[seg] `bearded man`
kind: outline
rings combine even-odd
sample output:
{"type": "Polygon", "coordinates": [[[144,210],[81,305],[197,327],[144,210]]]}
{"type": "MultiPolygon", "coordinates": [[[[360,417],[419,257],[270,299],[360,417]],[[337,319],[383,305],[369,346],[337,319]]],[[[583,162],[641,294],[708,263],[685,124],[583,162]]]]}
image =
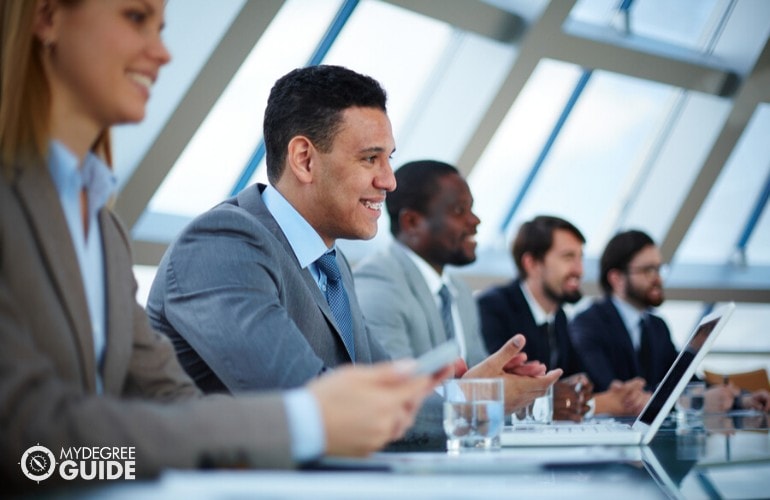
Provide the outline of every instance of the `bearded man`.
{"type": "Polygon", "coordinates": [[[554,386],[554,416],[558,419],[579,420],[590,413],[624,416],[637,414],[646,401],[641,380],[630,377],[628,382],[612,381],[602,385],[600,393],[592,394],[591,370],[579,355],[568,334],[568,322],[562,304],[578,302],[583,295],[580,288],[583,272],[583,246],[586,239],[573,224],[561,218],[542,214],[522,224],[511,246],[513,259],[518,270],[518,277],[505,285],[489,288],[477,297],[482,335],[488,350],[496,350],[518,332],[526,337],[525,352],[530,360],[537,360],[551,369],[557,367],[563,370],[564,378],[554,386]]]}
{"type": "Polygon", "coordinates": [[[600,260],[600,284],[606,295],[573,319],[569,325],[570,337],[582,359],[591,361],[586,368],[597,389],[601,390],[616,379],[623,380],[640,377],[645,380],[645,391],[652,392],[666,374],[677,355],[669,330],[664,320],[655,314],[653,310],[664,302],[662,254],[650,236],[640,230],[629,230],[617,234],[607,244],[600,260]]]}

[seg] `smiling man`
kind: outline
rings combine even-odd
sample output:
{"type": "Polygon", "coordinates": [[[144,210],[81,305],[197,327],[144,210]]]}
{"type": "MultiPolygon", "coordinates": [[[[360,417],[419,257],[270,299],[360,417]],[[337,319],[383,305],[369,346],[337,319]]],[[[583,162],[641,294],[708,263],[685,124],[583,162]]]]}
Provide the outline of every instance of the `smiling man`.
{"type": "MultiPolygon", "coordinates": [[[[336,248],[336,239],[370,239],[375,235],[386,194],[397,187],[389,158],[396,147],[386,109],[386,94],[376,80],[342,67],[325,65],[295,69],[278,80],[270,92],[264,118],[264,136],[269,185],[255,184],[197,218],[182,232],[163,257],[149,296],[147,309],[154,327],[171,338],[184,368],[204,391],[238,393],[245,390],[295,388],[344,364],[353,362],[367,364],[390,359],[384,348],[368,333],[356,295],[351,270],[343,254],[336,248]]],[[[545,373],[544,365],[524,363],[524,356],[517,356],[524,342],[511,342],[470,374],[479,377],[503,376],[506,380],[506,402],[510,408],[522,405],[553,382],[561,372],[545,373]]],[[[432,442],[443,446],[442,401],[431,397],[406,440],[415,443],[432,442]]]]}
{"type": "Polygon", "coordinates": [[[583,254],[584,236],[572,223],[562,218],[548,215],[540,215],[522,224],[513,242],[511,251],[519,276],[506,284],[491,287],[477,296],[484,341],[488,349],[495,350],[517,332],[523,334],[527,340],[524,350],[529,359],[540,361],[549,368],[562,368],[566,377],[555,384],[554,399],[555,419],[579,420],[593,408],[596,413],[620,416],[637,414],[646,400],[642,391],[642,380],[633,380],[625,384],[618,381],[604,385],[599,393],[591,394],[591,380],[584,375],[594,360],[581,358],[568,334],[568,320],[562,305],[576,303],[582,298],[583,254]]]}
{"type": "Polygon", "coordinates": [[[462,357],[471,367],[488,356],[479,334],[476,307],[470,290],[460,278],[446,272],[446,266],[463,266],[476,261],[476,229],[481,220],[472,211],[473,198],[466,182],[455,167],[442,162],[424,160],[407,163],[395,171],[398,188],[387,196],[387,210],[390,217],[391,232],[395,239],[386,249],[368,257],[354,270],[357,294],[369,329],[394,358],[415,357],[453,338],[458,343],[462,357]]]}

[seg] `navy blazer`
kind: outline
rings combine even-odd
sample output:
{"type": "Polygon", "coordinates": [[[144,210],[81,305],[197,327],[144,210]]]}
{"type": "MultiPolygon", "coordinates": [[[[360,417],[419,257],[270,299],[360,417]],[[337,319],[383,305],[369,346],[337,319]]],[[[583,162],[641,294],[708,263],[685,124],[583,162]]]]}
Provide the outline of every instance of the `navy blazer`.
{"type": "Polygon", "coordinates": [[[566,315],[560,307],[555,314],[555,332],[559,350],[557,366],[550,366],[550,351],[545,339],[538,326],[521,289],[521,280],[515,280],[508,284],[488,289],[478,296],[477,301],[480,316],[481,330],[487,349],[491,352],[495,352],[516,333],[522,333],[526,339],[526,344],[523,350],[527,355],[529,360],[536,360],[546,365],[548,369],[561,368],[566,376],[585,371],[569,337],[566,315]]]}
{"type": "MultiPolygon", "coordinates": [[[[613,379],[624,381],[642,375],[639,365],[638,357],[621,316],[611,300],[605,298],[595,301],[589,308],[574,317],[569,326],[570,336],[583,361],[588,373],[594,384],[595,391],[599,392],[606,391],[613,379]]],[[[670,332],[664,321],[656,316],[650,314],[647,323],[651,353],[651,364],[648,369],[646,390],[653,391],[668,371],[677,356],[677,351],[671,339],[670,332]]]]}

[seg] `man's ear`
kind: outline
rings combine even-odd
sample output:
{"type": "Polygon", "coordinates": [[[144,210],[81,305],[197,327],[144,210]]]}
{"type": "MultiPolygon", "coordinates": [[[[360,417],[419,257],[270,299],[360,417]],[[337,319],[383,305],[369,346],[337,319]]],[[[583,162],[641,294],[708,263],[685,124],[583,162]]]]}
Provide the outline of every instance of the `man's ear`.
{"type": "Polygon", "coordinates": [[[399,226],[403,233],[408,233],[414,231],[419,225],[423,216],[416,211],[408,208],[405,208],[400,211],[398,215],[399,219],[399,226]]]}
{"type": "Polygon", "coordinates": [[[399,232],[397,239],[414,250],[416,248],[421,245],[424,233],[425,219],[424,215],[413,209],[405,208],[398,213],[399,223],[399,232]]]}
{"type": "Polygon", "coordinates": [[[311,141],[306,136],[295,136],[290,141],[287,148],[287,169],[300,183],[307,184],[312,182],[314,173],[314,167],[316,163],[317,151],[311,141]]]}
{"type": "Polygon", "coordinates": [[[529,252],[525,252],[522,256],[521,260],[523,268],[527,276],[532,276],[532,275],[536,268],[537,261],[533,255],[529,252]]]}
{"type": "Polygon", "coordinates": [[[607,275],[607,280],[610,286],[615,293],[622,288],[625,282],[626,276],[621,270],[617,269],[609,269],[607,275]]]}

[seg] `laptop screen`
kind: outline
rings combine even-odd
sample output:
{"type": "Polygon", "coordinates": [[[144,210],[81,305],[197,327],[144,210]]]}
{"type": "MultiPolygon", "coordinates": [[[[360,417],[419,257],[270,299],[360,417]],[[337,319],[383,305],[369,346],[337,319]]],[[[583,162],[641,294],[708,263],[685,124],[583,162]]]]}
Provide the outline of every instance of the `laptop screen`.
{"type": "Polygon", "coordinates": [[[690,338],[685,348],[678,356],[669,371],[661,382],[645,408],[638,419],[650,426],[661,410],[682,378],[686,375],[690,366],[714,330],[721,317],[716,317],[708,321],[701,323],[695,332],[690,338]]]}

